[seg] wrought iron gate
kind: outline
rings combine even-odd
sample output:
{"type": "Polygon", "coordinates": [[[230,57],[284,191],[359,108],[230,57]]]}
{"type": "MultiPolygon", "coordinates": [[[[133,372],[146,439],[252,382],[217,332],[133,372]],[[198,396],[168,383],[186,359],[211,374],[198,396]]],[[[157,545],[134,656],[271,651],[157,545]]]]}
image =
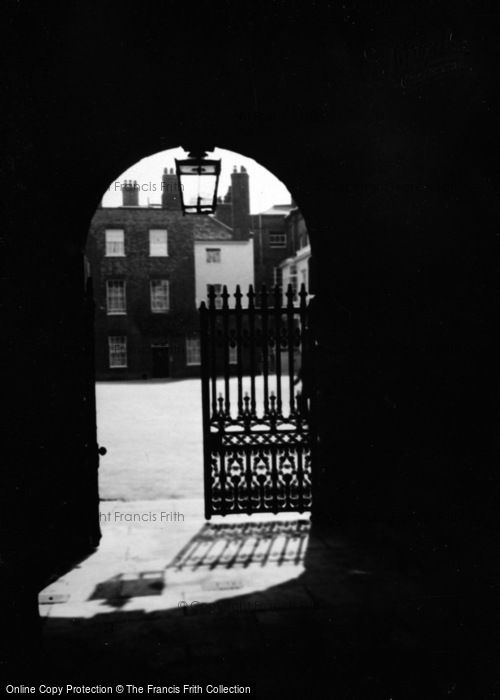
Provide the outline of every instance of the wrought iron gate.
{"type": "Polygon", "coordinates": [[[308,372],[308,321],[307,294],[303,285],[298,295],[300,303],[294,304],[295,293],[289,285],[284,301],[280,287],[268,294],[265,288],[257,295],[251,286],[245,300],[239,286],[231,297],[225,286],[221,295],[216,296],[214,287],[209,291],[208,306],[203,302],[200,307],[202,388],[204,446],[205,516],[241,513],[273,513],[289,511],[307,512],[311,506],[311,445],[309,423],[308,372]],[[302,383],[302,393],[297,387],[302,383]]]}

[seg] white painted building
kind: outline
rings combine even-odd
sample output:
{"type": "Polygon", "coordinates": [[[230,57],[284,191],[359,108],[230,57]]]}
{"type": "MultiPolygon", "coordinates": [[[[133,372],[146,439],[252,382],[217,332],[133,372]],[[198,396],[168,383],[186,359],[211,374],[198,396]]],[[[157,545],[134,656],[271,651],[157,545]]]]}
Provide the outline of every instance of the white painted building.
{"type": "Polygon", "coordinates": [[[285,293],[290,283],[296,295],[303,284],[310,297],[311,282],[310,277],[311,248],[308,233],[304,219],[299,209],[295,206],[287,215],[285,219],[285,228],[288,238],[292,243],[294,253],[281,261],[275,269],[275,274],[276,282],[282,285],[283,292],[285,293]]]}
{"type": "Polygon", "coordinates": [[[310,245],[308,244],[297,251],[295,255],[285,259],[280,264],[282,287],[285,292],[290,284],[297,295],[303,283],[307,292],[309,292],[309,262],[311,255],[310,245]]]}
{"type": "MultiPolygon", "coordinates": [[[[209,287],[213,285],[217,294],[221,293],[225,284],[231,297],[228,304],[234,308],[235,302],[233,295],[239,283],[243,296],[241,304],[245,307],[249,304],[246,296],[249,286],[254,284],[254,243],[252,235],[247,240],[215,239],[195,240],[194,247],[195,269],[195,292],[197,309],[202,301],[207,301],[209,287]]],[[[222,299],[216,299],[216,304],[221,305],[222,299]]]]}

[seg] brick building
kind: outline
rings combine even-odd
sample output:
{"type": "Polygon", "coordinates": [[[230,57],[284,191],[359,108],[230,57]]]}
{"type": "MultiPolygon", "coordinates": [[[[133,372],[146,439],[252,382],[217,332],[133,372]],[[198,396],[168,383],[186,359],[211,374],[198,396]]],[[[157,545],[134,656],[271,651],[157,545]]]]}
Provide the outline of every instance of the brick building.
{"type": "Polygon", "coordinates": [[[258,288],[263,284],[270,288],[280,284],[285,291],[289,283],[298,290],[303,282],[310,292],[311,284],[311,252],[306,224],[303,215],[293,201],[289,204],[278,204],[250,218],[255,237],[255,278],[258,288]]]}
{"type": "Polygon", "coordinates": [[[294,248],[285,224],[285,218],[295,205],[291,204],[277,204],[258,214],[251,216],[251,224],[255,237],[255,278],[257,287],[260,288],[263,283],[270,288],[279,282],[275,271],[283,259],[293,254],[294,248]]]}
{"type": "Polygon", "coordinates": [[[309,238],[304,218],[298,207],[294,207],[286,216],[284,222],[284,227],[287,240],[292,250],[292,254],[280,262],[277,267],[277,276],[285,290],[290,283],[297,293],[303,283],[308,292],[313,291],[311,287],[311,250],[309,238]]]}
{"type": "Polygon", "coordinates": [[[155,206],[139,206],[139,183],[130,181],[121,184],[123,203],[121,207],[99,207],[92,219],[86,249],[89,270],[92,277],[95,302],[95,358],[97,379],[131,379],[198,375],[200,361],[198,304],[206,294],[208,284],[216,284],[220,292],[226,283],[231,293],[237,280],[246,286],[253,283],[253,242],[250,229],[248,173],[242,168],[232,173],[231,186],[220,208],[221,221],[211,216],[183,216],[180,206],[177,178],[172,169],[165,169],[162,180],[162,203],[155,206]]]}

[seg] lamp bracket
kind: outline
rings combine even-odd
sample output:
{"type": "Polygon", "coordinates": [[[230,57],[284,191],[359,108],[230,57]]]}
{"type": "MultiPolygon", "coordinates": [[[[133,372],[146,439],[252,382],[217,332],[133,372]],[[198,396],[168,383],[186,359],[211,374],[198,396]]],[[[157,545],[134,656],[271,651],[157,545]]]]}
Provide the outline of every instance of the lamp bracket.
{"type": "Polygon", "coordinates": [[[188,157],[191,158],[200,160],[206,157],[208,153],[213,151],[215,147],[213,146],[198,146],[184,150],[188,152],[188,157]]]}

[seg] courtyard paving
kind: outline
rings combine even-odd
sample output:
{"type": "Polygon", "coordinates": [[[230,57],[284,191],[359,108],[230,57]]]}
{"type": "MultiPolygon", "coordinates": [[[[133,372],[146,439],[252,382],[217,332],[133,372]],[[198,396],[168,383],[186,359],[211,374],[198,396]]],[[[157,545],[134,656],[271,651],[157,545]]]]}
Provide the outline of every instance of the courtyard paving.
{"type": "MultiPolygon", "coordinates": [[[[109,451],[100,461],[99,485],[101,500],[138,500],[203,498],[203,449],[201,395],[201,380],[194,379],[115,382],[97,382],[96,387],[98,442],[109,451]]],[[[257,404],[261,404],[263,390],[261,377],[256,377],[257,404]]],[[[282,392],[284,405],[288,399],[288,384],[283,380],[282,392]]],[[[236,394],[236,377],[230,380],[231,395],[236,394]]],[[[249,378],[243,378],[243,390],[249,390],[249,378]]],[[[275,390],[275,377],[270,376],[270,391],[275,390]]],[[[218,380],[218,391],[223,391],[222,381],[218,380]]]]}
{"type": "Polygon", "coordinates": [[[201,388],[199,379],[161,380],[118,382],[97,382],[96,387],[98,442],[107,448],[107,454],[100,459],[99,485],[101,500],[139,501],[167,498],[201,498],[203,494],[201,388]]]}
{"type": "MultiPolygon", "coordinates": [[[[469,688],[472,666],[491,662],[484,652],[485,617],[490,614],[492,600],[475,601],[475,618],[471,618],[471,594],[445,584],[449,580],[414,564],[403,566],[392,548],[375,541],[367,542],[346,531],[319,532],[305,515],[241,516],[204,521],[200,499],[106,502],[101,510],[103,537],[99,550],[41,591],[39,599],[43,626],[46,677],[90,683],[191,683],[256,684],[258,698],[322,696],[360,699],[448,697],[457,689],[469,688]],[[331,694],[321,691],[319,683],[329,684],[331,694]]],[[[484,680],[475,670],[475,680],[484,680]]]]}
{"type": "Polygon", "coordinates": [[[398,534],[376,529],[367,537],[348,527],[325,531],[312,524],[307,514],[236,516],[205,521],[203,510],[199,381],[190,380],[179,382],[141,382],[98,384],[99,442],[110,450],[100,463],[102,543],[94,553],[42,590],[39,597],[44,643],[44,671],[49,679],[102,683],[109,679],[121,683],[255,683],[258,697],[326,697],[363,700],[452,697],[467,689],[469,697],[481,697],[470,688],[470,677],[484,684],[489,667],[497,662],[485,653],[489,641],[486,621],[499,602],[488,593],[491,582],[449,579],[449,558],[441,571],[439,556],[427,558],[400,556],[405,547],[398,534]]]}

